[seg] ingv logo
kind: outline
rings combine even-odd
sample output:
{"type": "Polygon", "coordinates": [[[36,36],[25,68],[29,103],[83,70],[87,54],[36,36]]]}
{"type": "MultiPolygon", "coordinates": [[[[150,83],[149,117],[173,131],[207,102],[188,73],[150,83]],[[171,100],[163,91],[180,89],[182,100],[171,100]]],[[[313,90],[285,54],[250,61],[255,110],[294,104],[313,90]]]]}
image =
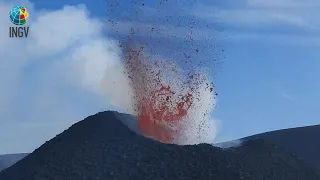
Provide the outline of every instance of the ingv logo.
{"type": "Polygon", "coordinates": [[[14,37],[19,37],[19,38],[23,37],[27,37],[29,32],[29,27],[21,27],[22,26],[26,24],[29,16],[29,14],[25,6],[14,6],[11,10],[9,14],[9,15],[11,22],[16,26],[10,27],[9,28],[9,37],[13,38],[14,37]],[[19,25],[20,27],[18,27],[19,25]]]}

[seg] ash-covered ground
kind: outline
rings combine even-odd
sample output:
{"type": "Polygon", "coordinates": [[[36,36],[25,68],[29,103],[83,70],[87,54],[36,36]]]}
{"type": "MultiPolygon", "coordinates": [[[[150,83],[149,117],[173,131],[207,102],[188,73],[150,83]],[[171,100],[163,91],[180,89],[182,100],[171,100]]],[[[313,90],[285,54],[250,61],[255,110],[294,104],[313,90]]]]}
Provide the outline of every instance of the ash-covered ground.
{"type": "Polygon", "coordinates": [[[259,134],[244,138],[243,140],[252,139],[263,139],[268,142],[281,146],[300,157],[311,165],[319,169],[320,169],[320,143],[319,139],[320,135],[320,125],[316,125],[312,126],[300,127],[295,128],[285,129],[274,131],[259,134]]]}
{"type": "Polygon", "coordinates": [[[240,179],[251,180],[320,180],[319,172],[307,165],[301,160],[294,155],[279,147],[258,139],[244,142],[241,146],[227,149],[223,149],[207,144],[181,146],[172,144],[164,144],[141,136],[133,132],[126,126],[117,119],[117,113],[109,111],[99,113],[75,124],[68,129],[51,140],[47,142],[23,159],[14,165],[0,173],[0,180],[51,180],[55,179],[62,180],[98,180],[115,179],[120,180],[135,179],[139,180],[150,179],[201,179],[236,180],[240,179]]]}

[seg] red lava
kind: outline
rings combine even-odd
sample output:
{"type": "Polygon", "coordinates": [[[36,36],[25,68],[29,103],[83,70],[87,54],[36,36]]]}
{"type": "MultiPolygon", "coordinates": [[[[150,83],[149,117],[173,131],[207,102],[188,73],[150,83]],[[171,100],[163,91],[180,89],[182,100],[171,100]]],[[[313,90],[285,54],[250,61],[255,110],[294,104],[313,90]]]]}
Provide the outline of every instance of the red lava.
{"type": "Polygon", "coordinates": [[[142,132],[146,136],[150,136],[162,142],[166,143],[170,143],[173,139],[179,132],[179,128],[176,123],[181,120],[186,114],[192,103],[191,100],[192,95],[190,94],[181,97],[181,102],[171,102],[172,96],[176,93],[170,90],[170,86],[167,87],[161,86],[159,90],[151,90],[151,97],[139,102],[141,107],[139,114],[139,126],[142,132]]]}
{"type": "MultiPolygon", "coordinates": [[[[175,137],[179,135],[180,129],[178,123],[180,121],[187,115],[188,111],[192,105],[194,100],[192,89],[188,92],[184,94],[177,94],[177,92],[173,91],[170,85],[164,85],[161,78],[165,72],[175,69],[162,69],[161,64],[156,62],[154,63],[150,63],[143,53],[143,48],[128,48],[126,52],[128,56],[128,60],[126,63],[127,72],[134,90],[136,107],[135,107],[139,117],[139,127],[141,132],[144,136],[151,137],[163,143],[172,143],[175,137]],[[161,70],[156,71],[157,68],[161,70]]],[[[208,89],[212,92],[212,87],[208,89]]]]}

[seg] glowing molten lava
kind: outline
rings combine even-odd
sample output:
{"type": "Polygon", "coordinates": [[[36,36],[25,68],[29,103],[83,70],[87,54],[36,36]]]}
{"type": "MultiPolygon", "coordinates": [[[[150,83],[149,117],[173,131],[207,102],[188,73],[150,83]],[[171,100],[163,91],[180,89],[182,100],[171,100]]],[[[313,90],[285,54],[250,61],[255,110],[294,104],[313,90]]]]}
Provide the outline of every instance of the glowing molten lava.
{"type": "Polygon", "coordinates": [[[187,115],[187,112],[190,107],[192,103],[191,101],[192,95],[188,94],[184,96],[181,96],[181,102],[172,102],[172,96],[176,93],[170,90],[170,86],[167,87],[161,86],[159,90],[152,91],[152,96],[147,98],[140,102],[141,108],[139,112],[139,126],[142,132],[145,136],[149,136],[153,137],[162,142],[168,143],[172,141],[175,136],[178,135],[179,129],[178,125],[178,121],[182,120],[183,117],[187,115]]]}
{"type": "MultiPolygon", "coordinates": [[[[188,111],[193,104],[195,91],[193,88],[189,88],[186,81],[183,88],[178,85],[179,92],[175,92],[170,84],[167,80],[168,78],[168,74],[173,73],[173,75],[169,75],[169,79],[174,79],[175,74],[178,71],[167,61],[161,62],[154,62],[143,54],[143,48],[127,48],[128,61],[126,63],[126,68],[128,73],[128,77],[131,81],[131,85],[134,91],[134,98],[136,106],[136,111],[139,117],[139,127],[141,132],[144,136],[151,137],[159,141],[166,143],[172,143],[175,137],[179,136],[180,129],[179,122],[187,115],[188,111]],[[182,89],[187,91],[180,90],[182,89]]],[[[212,87],[208,89],[212,92],[212,87]]]]}

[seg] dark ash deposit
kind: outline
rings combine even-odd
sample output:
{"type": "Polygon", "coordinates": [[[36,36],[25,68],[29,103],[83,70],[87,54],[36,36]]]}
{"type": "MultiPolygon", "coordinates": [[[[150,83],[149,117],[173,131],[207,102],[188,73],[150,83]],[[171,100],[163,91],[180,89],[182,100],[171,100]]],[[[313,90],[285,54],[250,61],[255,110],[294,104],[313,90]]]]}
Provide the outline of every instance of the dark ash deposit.
{"type": "Polygon", "coordinates": [[[155,179],[174,180],[180,179],[186,180],[191,179],[204,180],[208,179],[225,180],[320,180],[319,173],[314,169],[295,156],[280,147],[258,139],[246,141],[243,145],[235,148],[223,149],[206,144],[183,146],[164,144],[155,141],[138,135],[131,131],[116,118],[115,112],[108,112],[102,112],[87,118],[75,124],[68,129],[51,140],[47,142],[23,159],[7,169],[3,170],[0,174],[0,180],[110,180],[114,179],[121,180],[157,180],[155,179]]]}

